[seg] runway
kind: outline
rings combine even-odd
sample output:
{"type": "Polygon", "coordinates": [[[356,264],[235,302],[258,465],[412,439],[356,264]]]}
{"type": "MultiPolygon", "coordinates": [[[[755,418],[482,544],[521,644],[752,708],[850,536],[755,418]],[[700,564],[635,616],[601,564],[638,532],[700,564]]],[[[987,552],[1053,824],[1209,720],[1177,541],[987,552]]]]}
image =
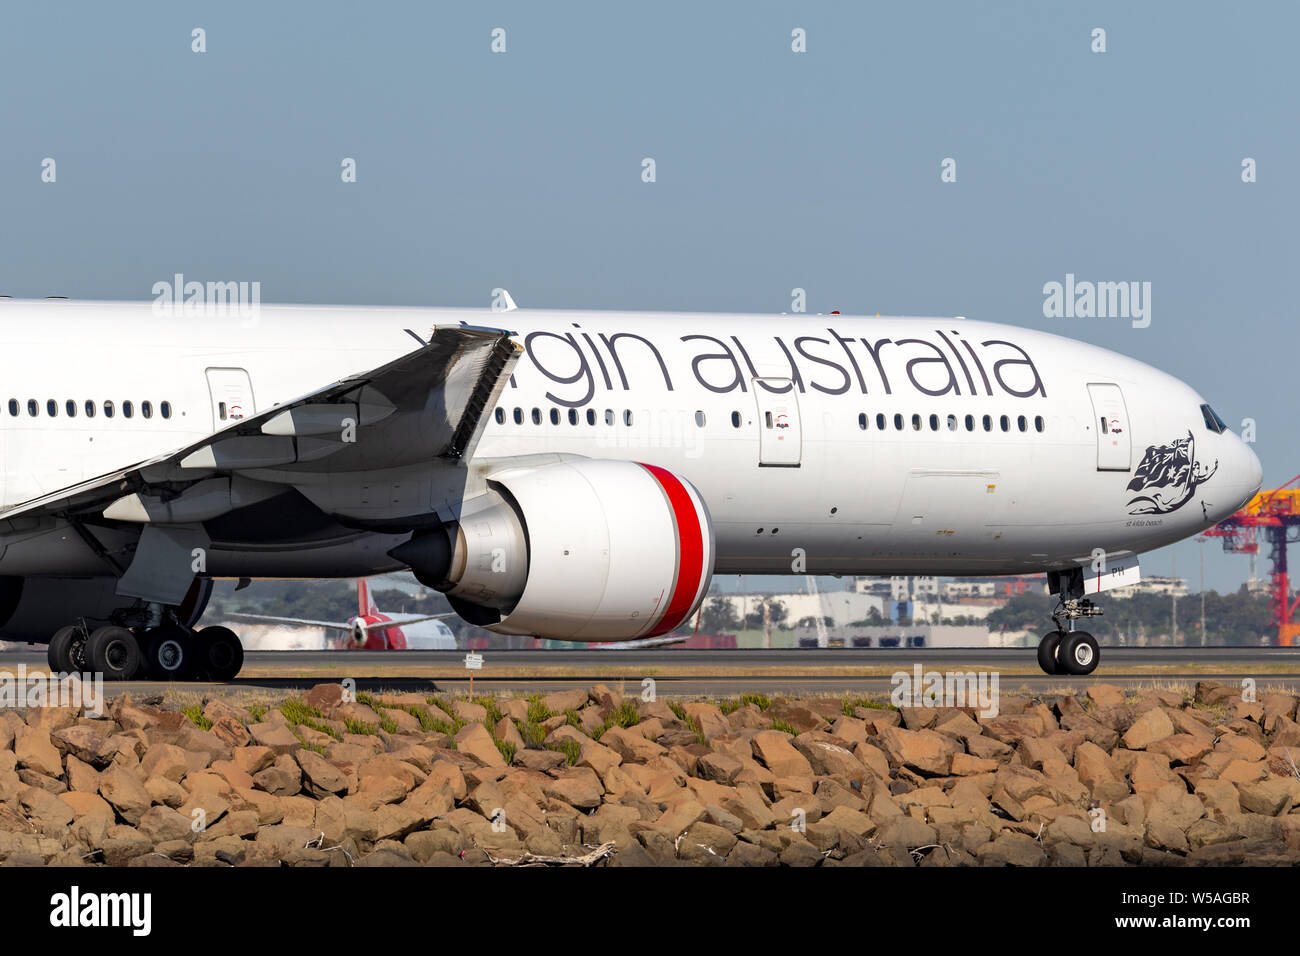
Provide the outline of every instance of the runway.
{"type": "MultiPolygon", "coordinates": [[[[1002,689],[1040,693],[1079,690],[1096,681],[1135,687],[1193,687],[1198,680],[1255,681],[1258,689],[1300,690],[1300,648],[1219,646],[1166,648],[1105,648],[1098,671],[1086,678],[1048,677],[1037,668],[1033,648],[885,649],[773,649],[691,650],[656,648],[615,651],[584,647],[572,650],[480,651],[485,666],[474,674],[474,692],[512,694],[542,693],[603,683],[639,693],[643,679],[654,679],[657,695],[732,696],[744,693],[889,695],[892,675],[900,671],[950,671],[998,673],[1002,689]]],[[[352,678],[360,690],[405,690],[457,694],[470,688],[464,651],[312,651],[250,651],[240,676],[227,684],[196,682],[169,684],[141,680],[104,685],[107,694],[129,693],[134,697],[155,695],[167,689],[203,693],[214,691],[292,692],[318,683],[352,678]]],[[[46,669],[44,648],[23,648],[0,652],[0,671],[12,672],[21,662],[29,671],[46,669]]]]}

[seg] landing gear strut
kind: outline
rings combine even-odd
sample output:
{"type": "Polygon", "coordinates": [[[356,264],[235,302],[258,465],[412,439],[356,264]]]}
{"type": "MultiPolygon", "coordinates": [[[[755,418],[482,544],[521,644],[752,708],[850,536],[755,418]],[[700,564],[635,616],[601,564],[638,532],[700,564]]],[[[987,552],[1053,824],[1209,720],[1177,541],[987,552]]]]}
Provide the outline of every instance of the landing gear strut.
{"type": "Polygon", "coordinates": [[[1099,616],[1104,612],[1092,601],[1083,597],[1083,585],[1081,569],[1061,572],[1049,572],[1049,591],[1061,595],[1052,616],[1057,628],[1043,636],[1038,648],[1038,664],[1047,675],[1087,676],[1095,670],[1100,660],[1099,644],[1089,632],[1075,629],[1078,619],[1099,616]]]}

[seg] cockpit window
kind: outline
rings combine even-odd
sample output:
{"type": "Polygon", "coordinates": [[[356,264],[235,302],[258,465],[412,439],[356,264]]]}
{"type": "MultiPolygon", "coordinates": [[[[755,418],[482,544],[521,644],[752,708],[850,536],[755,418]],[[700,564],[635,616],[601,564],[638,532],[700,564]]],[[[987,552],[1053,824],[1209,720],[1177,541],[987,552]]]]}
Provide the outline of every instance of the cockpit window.
{"type": "Polygon", "coordinates": [[[1205,426],[1213,433],[1220,434],[1228,430],[1228,426],[1223,421],[1213,410],[1207,403],[1200,406],[1205,426]]]}

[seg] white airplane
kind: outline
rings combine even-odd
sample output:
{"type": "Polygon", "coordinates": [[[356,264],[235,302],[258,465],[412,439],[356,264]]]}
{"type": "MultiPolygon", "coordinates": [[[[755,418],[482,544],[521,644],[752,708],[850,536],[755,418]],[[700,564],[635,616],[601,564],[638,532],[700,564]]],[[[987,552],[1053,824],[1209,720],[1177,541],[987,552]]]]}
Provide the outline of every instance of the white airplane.
{"type": "Polygon", "coordinates": [[[237,635],[224,628],[195,629],[215,577],[360,577],[410,568],[422,583],[440,589],[463,618],[500,633],[589,642],[640,641],[672,633],[699,607],[713,574],[1046,574],[1060,601],[1038,655],[1045,672],[1088,674],[1098,665],[1098,643],[1076,623],[1098,612],[1090,594],[1133,580],[1137,554],[1192,536],[1235,511],[1261,486],[1261,464],[1194,389],[1161,371],[1118,354],[1039,331],[958,319],[265,306],[253,313],[171,315],[154,303],[0,300],[4,342],[0,405],[0,638],[50,643],[50,666],[125,679],[138,672],[231,679],[243,658],[237,635]]]}
{"type": "Polygon", "coordinates": [[[426,615],[381,612],[376,605],[366,579],[360,577],[357,582],[358,613],[344,622],[285,617],[239,612],[228,612],[225,616],[230,619],[324,629],[327,634],[327,646],[341,650],[456,650],[455,635],[441,619],[453,615],[449,613],[426,615]],[[331,641],[328,635],[331,631],[338,632],[338,638],[331,641]]]}

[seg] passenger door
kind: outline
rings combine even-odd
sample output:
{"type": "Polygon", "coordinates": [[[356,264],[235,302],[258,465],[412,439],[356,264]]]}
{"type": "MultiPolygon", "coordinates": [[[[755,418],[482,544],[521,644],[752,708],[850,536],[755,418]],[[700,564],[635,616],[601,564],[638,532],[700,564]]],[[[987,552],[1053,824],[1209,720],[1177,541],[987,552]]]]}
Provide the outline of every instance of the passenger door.
{"type": "Polygon", "coordinates": [[[1129,421],[1122,391],[1118,385],[1110,383],[1094,384],[1087,385],[1094,413],[1092,421],[1097,433],[1097,471],[1131,471],[1131,440],[1129,430],[1129,421]]]}
{"type": "Polygon", "coordinates": [[[255,410],[250,378],[246,370],[239,368],[208,368],[206,372],[210,389],[213,417],[213,431],[218,430],[253,414],[255,410]]]}
{"type": "Polygon", "coordinates": [[[801,423],[796,392],[790,378],[754,378],[752,382],[758,413],[758,425],[760,433],[760,466],[799,467],[801,463],[801,423]]]}

